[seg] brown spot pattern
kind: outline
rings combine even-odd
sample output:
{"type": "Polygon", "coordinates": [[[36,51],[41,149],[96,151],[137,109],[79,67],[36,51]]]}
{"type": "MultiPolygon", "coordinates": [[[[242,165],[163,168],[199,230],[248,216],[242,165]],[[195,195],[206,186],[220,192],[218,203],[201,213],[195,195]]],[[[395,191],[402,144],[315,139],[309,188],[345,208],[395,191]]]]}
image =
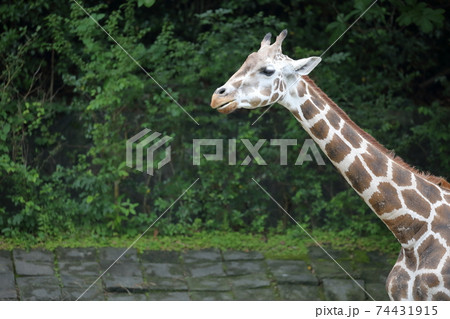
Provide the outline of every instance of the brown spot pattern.
{"type": "Polygon", "coordinates": [[[232,84],[235,88],[239,88],[241,86],[242,82],[242,80],[238,81],[232,84]]]}
{"type": "Polygon", "coordinates": [[[292,113],[294,116],[298,121],[302,121],[302,120],[298,112],[294,111],[292,113]]]}
{"type": "Polygon", "coordinates": [[[301,107],[303,114],[306,120],[308,120],[312,119],[315,115],[319,114],[319,110],[312,104],[310,100],[307,100],[301,107]]]}
{"type": "Polygon", "coordinates": [[[271,101],[269,102],[272,103],[276,102],[279,96],[279,93],[275,93],[272,97],[271,101]]]}
{"type": "Polygon", "coordinates": [[[384,220],[389,229],[394,233],[396,238],[402,243],[406,243],[413,238],[418,239],[426,233],[427,229],[427,224],[426,222],[415,219],[408,215],[403,215],[391,220],[384,220]]]}
{"type": "Polygon", "coordinates": [[[324,102],[322,100],[314,90],[310,90],[311,99],[314,104],[321,110],[324,110],[324,102]]]}
{"type": "Polygon", "coordinates": [[[392,300],[399,300],[407,298],[407,294],[408,284],[410,277],[406,271],[399,266],[395,266],[389,275],[388,280],[389,285],[391,288],[390,293],[392,300]]]}
{"type": "Polygon", "coordinates": [[[429,183],[422,179],[423,178],[418,177],[416,180],[417,184],[417,188],[422,195],[426,198],[432,203],[442,200],[441,193],[440,195],[440,190],[435,186],[429,183]]]}
{"type": "Polygon", "coordinates": [[[417,269],[417,257],[416,259],[414,252],[411,250],[409,250],[405,252],[405,264],[408,269],[413,270],[413,271],[417,269]]]}
{"type": "Polygon", "coordinates": [[[357,130],[355,130],[347,124],[344,124],[344,125],[342,129],[342,133],[345,139],[355,148],[359,148],[362,141],[362,139],[356,131],[357,130]]]}
{"type": "Polygon", "coordinates": [[[432,301],[450,301],[450,296],[449,296],[442,292],[437,292],[439,293],[434,294],[432,298],[432,301]]]}
{"type": "Polygon", "coordinates": [[[396,163],[393,163],[393,180],[397,185],[402,186],[410,186],[412,183],[412,173],[407,170],[396,163]]]}
{"type": "Polygon", "coordinates": [[[444,265],[442,269],[443,279],[444,283],[444,287],[450,290],[450,257],[447,257],[447,260],[446,260],[444,265]]]}
{"type": "Polygon", "coordinates": [[[260,105],[261,103],[261,99],[257,98],[256,97],[252,104],[255,105],[260,105]]]}
{"type": "Polygon", "coordinates": [[[279,78],[276,78],[274,82],[274,88],[277,89],[278,89],[278,87],[280,83],[280,82],[279,78]]]}
{"type": "Polygon", "coordinates": [[[363,154],[362,156],[365,162],[374,175],[379,176],[385,176],[387,175],[388,163],[388,157],[384,154],[383,154],[377,149],[371,145],[368,145],[368,154],[363,154]]]}
{"type": "Polygon", "coordinates": [[[329,122],[335,129],[339,129],[340,126],[339,125],[341,119],[335,111],[331,109],[331,111],[330,109],[326,115],[326,117],[329,122]]]}
{"type": "Polygon", "coordinates": [[[369,202],[372,206],[377,214],[380,215],[391,212],[396,209],[400,209],[402,206],[397,193],[396,189],[390,184],[386,182],[379,183],[378,192],[374,193],[369,200],[369,202]]]}
{"type": "Polygon", "coordinates": [[[318,138],[319,139],[324,139],[327,137],[329,130],[329,128],[325,121],[322,119],[320,120],[310,128],[312,134],[318,138]]]}
{"type": "Polygon", "coordinates": [[[450,203],[450,195],[444,195],[445,200],[449,203],[450,203]]]}
{"type": "Polygon", "coordinates": [[[270,96],[271,94],[271,89],[267,87],[268,88],[263,89],[261,92],[262,95],[266,96],[270,96]]]}
{"type": "Polygon", "coordinates": [[[334,135],[333,139],[326,145],[325,150],[330,158],[331,159],[337,163],[341,162],[351,151],[350,147],[345,144],[339,136],[335,135],[334,135]]]}
{"type": "Polygon", "coordinates": [[[437,233],[446,241],[447,245],[449,245],[450,247],[450,206],[448,205],[444,204],[436,208],[436,214],[431,224],[432,230],[433,231],[437,233]]]}
{"type": "Polygon", "coordinates": [[[436,269],[440,261],[447,250],[432,236],[427,237],[418,248],[417,251],[420,257],[419,268],[436,269]]]}
{"type": "Polygon", "coordinates": [[[429,273],[427,274],[422,274],[422,279],[426,284],[429,288],[435,287],[439,285],[439,279],[435,274],[429,273]]]}
{"type": "MultiPolygon", "coordinates": [[[[417,275],[414,282],[413,291],[413,296],[414,300],[427,300],[429,287],[430,288],[435,287],[439,285],[439,279],[435,274],[429,273],[427,274],[417,275]]],[[[438,300],[442,300],[442,296],[437,296],[438,300]]]]}
{"type": "Polygon", "coordinates": [[[422,276],[421,275],[417,275],[414,281],[413,290],[413,296],[414,300],[426,300],[427,298],[428,287],[425,284],[422,280],[422,276]]]}
{"type": "Polygon", "coordinates": [[[314,104],[321,110],[324,110],[324,103],[320,100],[318,98],[312,97],[311,99],[314,104]]]}
{"type": "Polygon", "coordinates": [[[299,97],[301,97],[305,95],[306,93],[306,89],[305,85],[303,81],[302,82],[301,80],[297,86],[297,90],[299,97]]]}
{"type": "Polygon", "coordinates": [[[361,193],[370,186],[371,180],[372,180],[371,176],[367,173],[366,169],[363,167],[361,162],[358,157],[356,157],[354,162],[350,165],[348,170],[346,173],[347,177],[348,177],[353,188],[360,193],[361,193]]]}
{"type": "Polygon", "coordinates": [[[418,192],[414,190],[408,189],[409,190],[404,190],[403,189],[402,194],[405,204],[409,209],[426,218],[428,218],[430,214],[431,208],[430,204],[424,199],[420,196],[418,192]]]}

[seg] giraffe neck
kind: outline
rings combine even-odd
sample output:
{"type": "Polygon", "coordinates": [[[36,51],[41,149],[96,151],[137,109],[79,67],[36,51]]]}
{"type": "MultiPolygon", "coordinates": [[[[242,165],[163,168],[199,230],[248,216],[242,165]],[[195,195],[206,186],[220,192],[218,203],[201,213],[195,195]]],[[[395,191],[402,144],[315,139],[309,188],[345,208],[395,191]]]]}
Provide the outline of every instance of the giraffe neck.
{"type": "Polygon", "coordinates": [[[289,109],[356,192],[363,198],[366,203],[389,228],[402,246],[399,257],[385,283],[391,300],[450,300],[450,193],[447,186],[440,187],[436,185],[447,185],[445,181],[435,177],[429,177],[422,175],[392,155],[372,137],[361,129],[308,78],[304,76],[296,87],[285,93],[280,103],[289,109]]]}
{"type": "Polygon", "coordinates": [[[410,249],[428,232],[434,216],[431,216],[434,207],[450,201],[450,195],[440,188],[429,182],[397,161],[372,137],[361,129],[308,78],[304,76],[296,87],[289,91],[280,103],[289,109],[355,191],[362,197],[367,204],[387,226],[405,249],[410,249]]]}

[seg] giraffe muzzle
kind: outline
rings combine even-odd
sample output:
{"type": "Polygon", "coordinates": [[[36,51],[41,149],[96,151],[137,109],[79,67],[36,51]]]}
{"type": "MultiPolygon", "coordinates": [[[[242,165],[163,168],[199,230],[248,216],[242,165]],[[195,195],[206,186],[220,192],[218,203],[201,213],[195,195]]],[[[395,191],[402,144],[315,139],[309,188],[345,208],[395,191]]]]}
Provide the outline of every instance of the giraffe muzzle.
{"type": "Polygon", "coordinates": [[[237,102],[233,99],[229,100],[231,99],[228,97],[223,97],[219,96],[215,93],[212,97],[211,103],[211,107],[224,114],[228,114],[234,111],[237,107],[237,102]]]}

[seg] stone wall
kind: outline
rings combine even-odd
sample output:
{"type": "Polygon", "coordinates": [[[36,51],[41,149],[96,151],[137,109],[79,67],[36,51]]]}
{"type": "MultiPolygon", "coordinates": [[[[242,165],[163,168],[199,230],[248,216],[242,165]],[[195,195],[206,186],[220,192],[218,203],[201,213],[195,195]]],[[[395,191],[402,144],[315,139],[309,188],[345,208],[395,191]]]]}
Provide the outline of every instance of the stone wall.
{"type": "Polygon", "coordinates": [[[0,251],[0,300],[76,300],[92,284],[94,285],[79,299],[84,300],[373,300],[388,300],[384,286],[386,278],[392,266],[385,255],[376,252],[355,254],[350,252],[327,249],[328,253],[344,268],[346,273],[319,247],[311,247],[306,260],[275,260],[263,258],[263,254],[256,252],[222,251],[217,249],[197,250],[183,252],[147,251],[138,254],[136,250],[131,249],[97,281],[99,276],[124,252],[125,248],[58,248],[54,252],[43,250],[25,250],[0,251]]]}

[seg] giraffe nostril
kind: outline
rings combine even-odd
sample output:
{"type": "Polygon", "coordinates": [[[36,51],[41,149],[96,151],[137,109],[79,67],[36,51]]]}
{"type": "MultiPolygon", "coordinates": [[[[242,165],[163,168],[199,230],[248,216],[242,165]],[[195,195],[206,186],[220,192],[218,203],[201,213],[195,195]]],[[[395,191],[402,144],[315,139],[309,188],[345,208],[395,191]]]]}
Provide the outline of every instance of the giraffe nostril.
{"type": "Polygon", "coordinates": [[[215,93],[221,95],[222,95],[226,92],[226,88],[222,87],[220,88],[218,88],[215,93]]]}

